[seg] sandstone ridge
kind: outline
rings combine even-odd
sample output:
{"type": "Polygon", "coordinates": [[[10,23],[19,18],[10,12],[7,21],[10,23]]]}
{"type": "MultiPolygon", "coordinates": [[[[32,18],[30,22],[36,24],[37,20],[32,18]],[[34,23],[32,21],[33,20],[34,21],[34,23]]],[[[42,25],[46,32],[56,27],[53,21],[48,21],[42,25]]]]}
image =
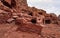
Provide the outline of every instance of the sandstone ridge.
{"type": "Polygon", "coordinates": [[[59,32],[60,28],[60,16],[58,16],[53,13],[48,14],[45,10],[41,9],[38,9],[34,7],[29,7],[27,3],[27,0],[0,0],[0,34],[1,32],[0,37],[2,38],[60,38],[60,30],[59,32]],[[48,34],[48,32],[49,32],[49,33],[48,34]],[[57,32],[58,32],[58,33],[57,34],[57,32]],[[14,37],[12,37],[12,36],[13,36],[14,37]]]}

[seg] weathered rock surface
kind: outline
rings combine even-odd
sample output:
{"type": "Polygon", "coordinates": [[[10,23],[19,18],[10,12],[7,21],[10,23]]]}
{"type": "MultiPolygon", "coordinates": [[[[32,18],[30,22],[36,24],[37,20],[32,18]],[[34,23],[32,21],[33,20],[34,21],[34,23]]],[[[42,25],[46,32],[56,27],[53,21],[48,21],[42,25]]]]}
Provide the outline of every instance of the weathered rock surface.
{"type": "Polygon", "coordinates": [[[51,14],[47,14],[47,12],[45,10],[42,10],[42,9],[38,9],[34,7],[28,7],[28,5],[27,5],[27,0],[4,0],[4,1],[0,0],[0,38],[60,38],[60,16],[57,17],[55,14],[52,13],[51,14]],[[12,7],[10,8],[10,6],[12,7]],[[6,3],[6,2],[8,2],[6,3]],[[11,5],[9,6],[9,5],[11,5]],[[1,1],[2,1],[2,2],[1,1]],[[8,4],[7,4],[8,3],[8,4]],[[6,4],[7,4],[7,5],[6,4]]]}

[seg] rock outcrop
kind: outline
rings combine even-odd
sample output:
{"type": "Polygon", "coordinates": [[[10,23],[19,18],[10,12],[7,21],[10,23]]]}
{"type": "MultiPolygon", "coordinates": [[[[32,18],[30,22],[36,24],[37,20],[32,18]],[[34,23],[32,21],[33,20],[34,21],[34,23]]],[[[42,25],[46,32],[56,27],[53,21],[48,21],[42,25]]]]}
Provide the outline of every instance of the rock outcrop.
{"type": "MultiPolygon", "coordinates": [[[[25,32],[25,33],[33,33],[39,35],[40,35],[39,38],[41,37],[42,38],[42,37],[45,38],[45,36],[44,35],[42,35],[43,33],[42,33],[42,30],[43,28],[47,28],[46,25],[50,25],[53,24],[52,26],[55,24],[55,25],[60,25],[60,16],[58,17],[55,14],[51,13],[51,14],[47,14],[47,12],[45,10],[42,10],[42,9],[38,9],[34,7],[29,7],[27,3],[27,0],[0,0],[0,24],[2,24],[3,26],[7,24],[7,25],[12,25],[12,27],[15,27],[16,26],[17,28],[14,28],[15,30],[11,30],[11,31],[15,31],[15,32],[25,32]],[[8,2],[6,3],[6,2],[8,2]],[[3,24],[5,24],[3,25],[3,24]],[[14,26],[14,25],[16,25],[14,26]],[[1,2],[2,1],[2,2],[1,2]]],[[[52,36],[48,37],[49,38],[52,36]]],[[[49,30],[48,31],[49,31],[49,30]]],[[[8,32],[8,31],[7,31],[8,32]]],[[[10,31],[9,31],[10,32],[10,31]]],[[[8,35],[9,36],[9,35],[8,35]]],[[[8,38],[8,37],[7,37],[8,38]]],[[[10,38],[10,37],[9,37],[10,38]]],[[[37,38],[38,38],[38,37],[37,38]]]]}

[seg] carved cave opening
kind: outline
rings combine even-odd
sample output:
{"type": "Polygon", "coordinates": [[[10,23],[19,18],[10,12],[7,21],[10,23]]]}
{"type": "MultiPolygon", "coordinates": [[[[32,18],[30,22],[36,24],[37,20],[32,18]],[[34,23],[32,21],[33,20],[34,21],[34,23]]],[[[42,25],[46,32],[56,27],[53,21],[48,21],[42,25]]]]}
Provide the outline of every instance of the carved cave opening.
{"type": "Polygon", "coordinates": [[[51,22],[50,18],[49,20],[48,18],[46,21],[45,19],[45,24],[50,24],[51,22]]]}
{"type": "Polygon", "coordinates": [[[31,22],[34,24],[38,23],[37,22],[37,20],[35,19],[31,19],[31,22]]]}

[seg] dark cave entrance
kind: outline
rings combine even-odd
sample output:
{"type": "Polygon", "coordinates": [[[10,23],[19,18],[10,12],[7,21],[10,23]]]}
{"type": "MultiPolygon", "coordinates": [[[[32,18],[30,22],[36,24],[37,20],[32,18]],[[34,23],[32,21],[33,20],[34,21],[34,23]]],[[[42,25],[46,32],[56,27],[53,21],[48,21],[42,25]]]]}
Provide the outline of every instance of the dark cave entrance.
{"type": "Polygon", "coordinates": [[[37,20],[35,19],[31,19],[31,22],[34,24],[38,23],[37,22],[37,20]]]}
{"type": "Polygon", "coordinates": [[[45,20],[45,24],[50,24],[51,22],[51,20],[47,19],[49,20],[45,20]]]}

